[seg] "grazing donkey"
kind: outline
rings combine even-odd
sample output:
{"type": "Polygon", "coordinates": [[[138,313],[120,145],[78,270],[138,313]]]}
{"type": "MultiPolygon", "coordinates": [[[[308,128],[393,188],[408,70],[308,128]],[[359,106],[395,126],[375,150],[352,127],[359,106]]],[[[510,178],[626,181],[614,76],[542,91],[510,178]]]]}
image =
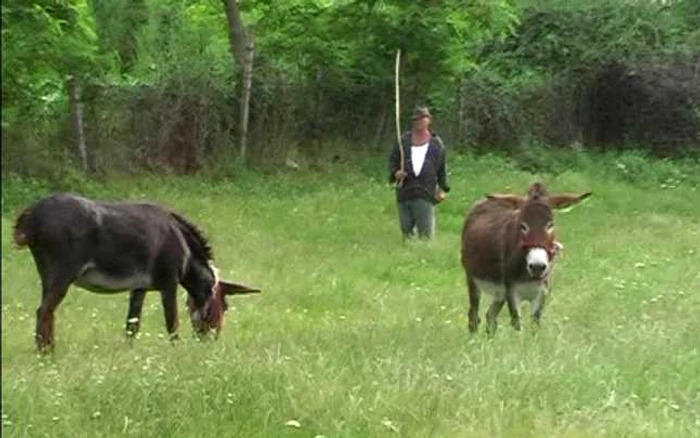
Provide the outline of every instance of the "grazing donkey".
{"type": "Polygon", "coordinates": [[[553,210],[573,205],[590,196],[590,191],[579,195],[569,194],[549,195],[543,184],[535,183],[529,189],[526,197],[514,195],[487,195],[486,199],[476,202],[471,208],[466,218],[462,232],[461,261],[465,270],[470,302],[469,317],[469,330],[475,333],[480,322],[478,311],[481,291],[493,294],[493,301],[487,312],[487,332],[494,333],[497,327],[497,317],[504,303],[508,304],[512,326],[520,331],[520,300],[530,301],[532,308],[534,322],[539,323],[549,288],[548,277],[552,269],[555,256],[563,246],[555,240],[553,216],[553,210]]]}
{"type": "Polygon", "coordinates": [[[139,331],[142,304],[147,290],[160,290],[167,331],[173,338],[177,338],[178,316],[176,295],[178,283],[188,291],[188,306],[194,331],[201,335],[214,331],[218,334],[223,322],[223,313],[227,307],[224,295],[254,293],[260,290],[220,280],[213,264],[211,248],[199,230],[183,217],[156,205],[143,203],[110,203],[93,201],[70,193],[57,193],[41,200],[19,214],[14,227],[14,242],[20,248],[28,246],[33,256],[42,283],[42,301],[37,311],[36,342],[40,351],[52,350],[54,342],[54,312],[65,296],[71,283],[98,294],[131,291],[126,326],[127,336],[132,337],[139,331]]]}

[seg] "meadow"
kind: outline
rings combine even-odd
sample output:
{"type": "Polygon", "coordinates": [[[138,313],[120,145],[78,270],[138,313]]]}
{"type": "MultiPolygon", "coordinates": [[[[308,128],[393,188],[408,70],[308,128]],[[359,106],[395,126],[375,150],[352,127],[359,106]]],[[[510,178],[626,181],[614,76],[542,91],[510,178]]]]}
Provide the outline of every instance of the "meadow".
{"type": "Polygon", "coordinates": [[[203,229],[213,245],[217,263],[225,277],[263,288],[263,294],[233,299],[221,340],[198,343],[192,336],[180,290],[181,342],[167,342],[158,293],[147,296],[140,338],[130,346],[123,336],[128,294],[101,296],[73,287],[56,314],[57,347],[53,357],[38,358],[33,341],[35,311],[40,299],[39,280],[30,253],[11,247],[12,222],[19,209],[50,190],[48,185],[16,176],[4,178],[2,228],[2,434],[9,437],[102,437],[125,436],[194,437],[673,437],[700,436],[700,162],[653,162],[635,155],[572,156],[544,163],[524,156],[518,163],[495,155],[450,157],[451,194],[438,208],[437,235],[433,242],[401,242],[393,193],[385,178],[384,157],[366,158],[313,171],[235,172],[187,177],[163,176],[115,177],[94,182],[81,180],[80,192],[104,198],[155,201],[182,211],[203,229]],[[512,331],[504,309],[496,336],[468,335],[466,317],[468,301],[459,255],[461,225],[469,205],[487,192],[524,192],[530,181],[543,178],[553,192],[592,190],[591,200],[556,216],[558,238],[566,246],[553,274],[553,290],[539,331],[525,318],[522,332],[512,331]]]}

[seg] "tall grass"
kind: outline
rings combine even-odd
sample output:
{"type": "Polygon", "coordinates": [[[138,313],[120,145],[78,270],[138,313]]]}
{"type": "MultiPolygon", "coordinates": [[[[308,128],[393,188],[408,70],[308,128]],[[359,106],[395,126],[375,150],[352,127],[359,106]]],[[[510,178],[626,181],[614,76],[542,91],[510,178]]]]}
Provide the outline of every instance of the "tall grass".
{"type": "Polygon", "coordinates": [[[193,340],[182,308],[182,341],[172,346],[166,339],[160,300],[155,293],[147,298],[141,338],[130,347],[122,337],[128,295],[101,296],[73,288],[57,312],[57,351],[52,358],[37,358],[33,345],[34,311],[39,301],[39,282],[30,254],[11,249],[11,222],[20,207],[58,186],[9,176],[3,182],[2,253],[2,431],[7,436],[95,437],[102,436],[203,436],[319,437],[437,436],[482,437],[696,436],[700,426],[700,321],[700,203],[698,162],[653,162],[638,156],[537,156],[510,162],[496,155],[449,157],[453,192],[438,209],[438,233],[434,241],[401,243],[393,194],[385,181],[383,158],[363,159],[317,172],[255,174],[245,171],[226,176],[113,178],[99,182],[75,179],[72,184],[89,195],[115,199],[148,199],[179,209],[207,231],[223,276],[262,287],[263,295],[235,299],[221,340],[202,344],[193,340]],[[527,321],[519,334],[503,323],[494,339],[467,333],[464,276],[459,264],[459,237],[465,210],[486,191],[523,191],[534,178],[545,178],[552,191],[593,190],[591,200],[557,217],[558,235],[566,248],[554,274],[553,294],[538,332],[527,321]]]}

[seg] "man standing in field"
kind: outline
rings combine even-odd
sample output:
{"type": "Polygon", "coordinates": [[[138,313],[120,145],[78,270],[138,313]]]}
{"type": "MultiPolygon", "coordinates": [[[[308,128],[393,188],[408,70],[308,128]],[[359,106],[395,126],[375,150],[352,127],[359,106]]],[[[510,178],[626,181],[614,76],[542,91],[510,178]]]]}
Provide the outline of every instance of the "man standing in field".
{"type": "Polygon", "coordinates": [[[435,216],[434,205],[442,201],[449,190],[446,168],[446,153],[444,144],[438,135],[430,129],[432,118],[427,107],[418,107],[412,112],[412,129],[401,136],[401,143],[403,151],[403,164],[401,160],[402,152],[398,144],[393,148],[389,157],[389,181],[396,184],[396,193],[398,205],[400,226],[404,239],[414,236],[416,228],[420,238],[431,239],[435,232],[435,216]]]}

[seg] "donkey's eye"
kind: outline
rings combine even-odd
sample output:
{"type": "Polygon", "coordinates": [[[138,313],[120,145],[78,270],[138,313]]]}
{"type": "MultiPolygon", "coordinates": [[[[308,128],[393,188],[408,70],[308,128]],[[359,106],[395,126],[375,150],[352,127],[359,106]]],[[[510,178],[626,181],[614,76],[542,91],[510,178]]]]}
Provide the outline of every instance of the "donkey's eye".
{"type": "Polygon", "coordinates": [[[546,225],[546,229],[547,231],[551,231],[553,229],[554,225],[552,221],[548,221],[546,225]]]}
{"type": "Polygon", "coordinates": [[[525,234],[529,231],[529,227],[527,223],[523,222],[521,222],[520,227],[522,233],[525,234]]]}

